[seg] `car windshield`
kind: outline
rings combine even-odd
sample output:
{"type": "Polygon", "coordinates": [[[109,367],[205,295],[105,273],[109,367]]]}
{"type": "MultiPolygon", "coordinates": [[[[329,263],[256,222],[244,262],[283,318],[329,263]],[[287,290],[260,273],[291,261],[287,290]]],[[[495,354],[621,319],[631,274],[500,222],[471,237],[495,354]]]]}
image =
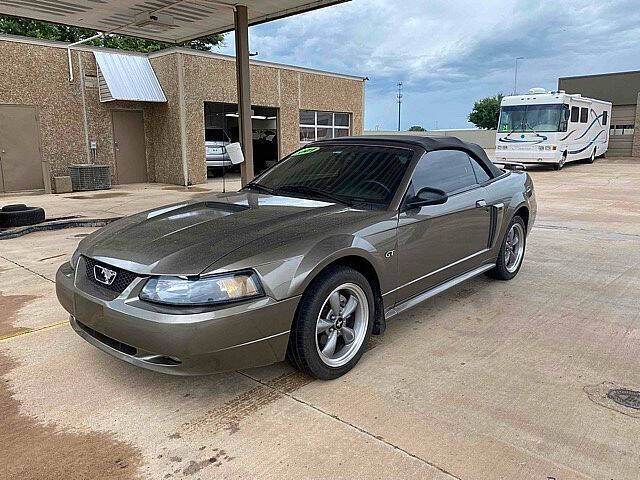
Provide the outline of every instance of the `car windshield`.
{"type": "Polygon", "coordinates": [[[499,132],[557,132],[561,130],[564,109],[568,108],[563,104],[551,104],[541,105],[536,105],[503,106],[500,111],[499,132]]]}
{"type": "Polygon", "coordinates": [[[250,183],[247,188],[253,188],[276,194],[302,195],[351,203],[363,202],[384,205],[390,202],[413,156],[413,151],[403,148],[349,145],[323,145],[304,148],[294,153],[250,183]]]}

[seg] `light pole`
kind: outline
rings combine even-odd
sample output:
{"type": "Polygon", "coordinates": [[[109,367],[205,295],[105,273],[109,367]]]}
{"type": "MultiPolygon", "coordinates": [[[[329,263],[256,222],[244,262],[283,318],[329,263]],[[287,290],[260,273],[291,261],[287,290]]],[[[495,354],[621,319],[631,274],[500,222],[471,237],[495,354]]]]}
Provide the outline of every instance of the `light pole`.
{"type": "Polygon", "coordinates": [[[403,95],[402,90],[403,85],[401,81],[397,84],[398,88],[397,98],[398,102],[398,132],[402,131],[401,130],[401,107],[403,95]]]}
{"type": "Polygon", "coordinates": [[[514,84],[514,88],[513,93],[514,95],[517,94],[517,84],[518,64],[518,60],[522,60],[525,58],[523,57],[516,57],[515,60],[515,65],[514,84]]]}

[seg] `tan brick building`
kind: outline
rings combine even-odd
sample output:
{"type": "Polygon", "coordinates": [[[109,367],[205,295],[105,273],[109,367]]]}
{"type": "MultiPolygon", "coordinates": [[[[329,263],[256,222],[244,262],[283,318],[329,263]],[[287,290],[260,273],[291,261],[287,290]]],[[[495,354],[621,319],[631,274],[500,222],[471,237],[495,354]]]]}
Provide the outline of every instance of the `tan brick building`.
{"type": "MultiPolygon", "coordinates": [[[[167,101],[160,102],[109,100],[104,77],[97,67],[94,51],[123,55],[121,51],[83,47],[72,51],[73,81],[70,76],[66,44],[6,36],[0,36],[0,192],[39,189],[52,192],[54,176],[67,176],[70,164],[95,163],[110,166],[113,184],[143,181],[179,184],[197,184],[206,182],[205,139],[237,140],[236,73],[233,57],[178,48],[174,48],[147,55],[127,53],[132,56],[147,58],[167,101]]],[[[364,78],[253,60],[250,67],[252,107],[254,111],[254,149],[258,168],[266,166],[298,148],[302,142],[320,138],[363,133],[364,78]],[[256,148],[256,142],[267,144],[266,138],[273,143],[273,150],[256,148]]],[[[121,77],[126,87],[135,88],[140,81],[134,73],[123,70],[121,77]]]]}

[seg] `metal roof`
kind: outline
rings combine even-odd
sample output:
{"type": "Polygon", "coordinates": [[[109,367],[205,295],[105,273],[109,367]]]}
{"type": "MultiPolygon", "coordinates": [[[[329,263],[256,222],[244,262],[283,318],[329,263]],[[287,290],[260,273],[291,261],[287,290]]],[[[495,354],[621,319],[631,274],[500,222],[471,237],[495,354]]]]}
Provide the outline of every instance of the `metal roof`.
{"type": "Polygon", "coordinates": [[[146,56],[101,52],[95,51],[94,55],[98,65],[100,102],[119,100],[155,102],[163,102],[167,101],[149,60],[146,56]]]}
{"type": "Polygon", "coordinates": [[[61,1],[43,0],[0,0],[0,14],[17,16],[88,28],[104,32],[116,33],[174,43],[179,43],[206,35],[230,31],[234,29],[234,4],[239,3],[247,6],[249,26],[344,2],[350,0],[247,0],[242,2],[207,0],[68,0],[61,1]]]}

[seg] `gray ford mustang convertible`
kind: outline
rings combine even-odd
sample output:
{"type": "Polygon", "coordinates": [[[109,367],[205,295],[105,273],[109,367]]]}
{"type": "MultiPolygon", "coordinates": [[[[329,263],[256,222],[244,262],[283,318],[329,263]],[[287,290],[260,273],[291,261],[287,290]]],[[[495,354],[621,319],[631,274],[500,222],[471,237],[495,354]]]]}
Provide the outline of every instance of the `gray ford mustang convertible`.
{"type": "Polygon", "coordinates": [[[71,324],[79,335],[108,354],[142,367],[173,374],[199,374],[268,364],[288,358],[299,369],[321,379],[335,378],[350,370],[359,360],[370,335],[383,333],[387,319],[449,288],[484,272],[497,279],[509,280],[519,272],[536,212],[533,184],[527,173],[499,170],[479,147],[454,138],[386,137],[352,137],[316,142],[290,155],[236,193],[214,195],[133,215],[108,225],[82,240],[70,263],[61,266],[56,277],[57,296],[71,316],[71,324]]]}

